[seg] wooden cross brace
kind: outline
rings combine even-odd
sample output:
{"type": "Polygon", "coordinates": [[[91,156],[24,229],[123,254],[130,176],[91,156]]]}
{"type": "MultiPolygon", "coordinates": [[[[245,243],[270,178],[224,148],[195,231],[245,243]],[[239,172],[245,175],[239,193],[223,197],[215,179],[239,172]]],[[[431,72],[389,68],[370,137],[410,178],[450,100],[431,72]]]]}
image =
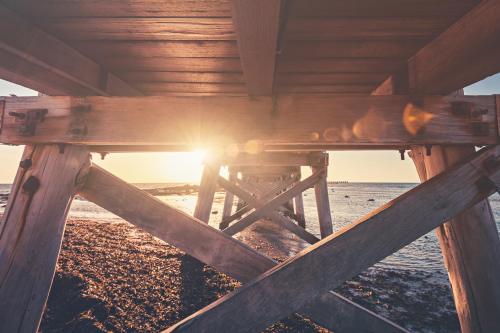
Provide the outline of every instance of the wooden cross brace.
{"type": "MultiPolygon", "coordinates": [[[[228,191],[241,198],[250,206],[255,207],[255,210],[236,223],[223,230],[226,234],[233,235],[241,231],[262,217],[268,217],[273,221],[312,244],[318,241],[319,239],[305,230],[305,229],[294,223],[288,218],[277,212],[276,209],[285,203],[312,186],[320,179],[324,169],[297,183],[289,189],[268,201],[256,198],[251,194],[240,187],[219,176],[218,183],[228,191]]],[[[265,196],[271,197],[274,191],[265,196]]]]}
{"type": "Polygon", "coordinates": [[[496,191],[496,187],[492,185],[500,182],[500,146],[495,146],[478,152],[458,165],[418,186],[343,229],[313,245],[292,258],[280,264],[239,289],[227,295],[168,329],[166,332],[259,332],[274,322],[302,308],[331,288],[335,287],[425,234],[466,209],[472,206],[496,191]]]}

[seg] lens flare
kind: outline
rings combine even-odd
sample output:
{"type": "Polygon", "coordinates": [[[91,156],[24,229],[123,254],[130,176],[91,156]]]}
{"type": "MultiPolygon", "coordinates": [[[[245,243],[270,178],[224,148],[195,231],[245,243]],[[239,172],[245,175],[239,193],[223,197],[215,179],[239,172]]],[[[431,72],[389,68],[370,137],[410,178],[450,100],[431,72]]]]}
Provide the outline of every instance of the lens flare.
{"type": "Polygon", "coordinates": [[[411,103],[408,103],[405,108],[403,114],[403,123],[407,132],[412,135],[416,135],[423,130],[423,129],[428,122],[431,121],[434,116],[433,114],[426,111],[418,107],[411,103]]]}

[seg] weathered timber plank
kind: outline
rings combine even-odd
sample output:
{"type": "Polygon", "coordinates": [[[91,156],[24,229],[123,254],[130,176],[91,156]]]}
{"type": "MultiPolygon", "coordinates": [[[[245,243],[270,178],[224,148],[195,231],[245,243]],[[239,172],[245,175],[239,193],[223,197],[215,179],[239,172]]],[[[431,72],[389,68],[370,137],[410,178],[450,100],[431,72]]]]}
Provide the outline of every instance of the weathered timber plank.
{"type": "Polygon", "coordinates": [[[384,73],[329,73],[325,71],[324,73],[278,73],[276,76],[276,83],[280,84],[301,85],[327,85],[370,84],[379,83],[388,76],[384,73]]]}
{"type": "MultiPolygon", "coordinates": [[[[475,205],[459,214],[436,229],[436,234],[440,244],[451,285],[462,332],[493,332],[500,331],[500,287],[498,283],[500,279],[500,241],[494,217],[488,200],[483,200],[475,205]]],[[[439,146],[432,148],[432,156],[426,156],[424,147],[413,148],[411,152],[422,183],[472,155],[475,151],[474,147],[447,147],[439,146]]]]}
{"type": "Polygon", "coordinates": [[[0,225],[0,332],[36,332],[39,324],[50,289],[63,236],[66,218],[71,202],[82,177],[90,165],[90,155],[84,147],[67,146],[63,153],[58,146],[47,146],[27,147],[23,158],[32,160],[32,167],[27,170],[19,168],[15,183],[9,198],[9,203],[0,225]]]}
{"type": "Polygon", "coordinates": [[[124,72],[124,77],[128,71],[161,72],[165,71],[176,72],[242,72],[241,64],[238,57],[228,58],[214,58],[206,57],[194,58],[178,57],[174,58],[160,57],[142,57],[112,56],[114,57],[100,57],[99,61],[107,68],[118,73],[124,72]]]}
{"type": "Polygon", "coordinates": [[[456,19],[452,17],[427,17],[411,18],[399,17],[365,18],[342,17],[330,18],[298,18],[292,17],[287,22],[285,37],[288,40],[325,40],[368,39],[372,40],[379,39],[397,39],[426,38],[430,39],[437,34],[442,32],[446,28],[456,19]]]}
{"type": "MultiPolygon", "coordinates": [[[[235,156],[228,156],[222,159],[222,163],[233,167],[252,166],[256,167],[263,166],[286,166],[284,167],[297,166],[324,165],[328,164],[328,156],[323,153],[289,153],[285,152],[279,153],[266,153],[264,152],[259,154],[241,153],[235,156]]],[[[258,172],[264,171],[261,168],[257,168],[258,172]]]]}
{"type": "Polygon", "coordinates": [[[182,83],[172,82],[141,82],[135,84],[140,90],[149,95],[161,95],[164,93],[245,93],[247,90],[245,84],[241,83],[199,83],[193,82],[188,83],[180,82],[182,83]]]}
{"type": "MultiPolygon", "coordinates": [[[[166,332],[204,332],[223,331],[256,332],[263,330],[269,325],[304,306],[309,301],[316,298],[332,286],[337,286],[375,263],[425,234],[449,219],[495,192],[494,186],[478,187],[477,182],[483,180],[485,170],[477,167],[490,158],[498,161],[500,157],[500,146],[496,146],[477,153],[456,166],[418,186],[341,230],[313,245],[292,258],[261,275],[256,279],[169,328],[166,332]]],[[[500,166],[497,162],[490,170],[489,176],[496,180],[500,180],[500,166]]]]}
{"type": "Polygon", "coordinates": [[[198,196],[193,216],[198,219],[208,224],[211,213],[215,193],[217,189],[217,183],[220,169],[220,165],[215,163],[209,163],[205,164],[201,180],[200,182],[198,196]]]}
{"type": "Polygon", "coordinates": [[[316,58],[312,59],[303,58],[289,59],[279,59],[276,65],[277,69],[277,73],[313,73],[317,74],[332,73],[390,73],[400,67],[399,59],[385,58],[372,58],[368,57],[360,58],[351,58],[348,56],[346,57],[316,58]]]}
{"type": "Polygon", "coordinates": [[[120,76],[125,79],[135,83],[140,82],[180,82],[203,83],[244,83],[244,80],[242,72],[219,72],[215,71],[203,72],[196,72],[190,71],[186,72],[172,71],[130,71],[126,72],[120,72],[120,76]]]}
{"type": "MultiPolygon", "coordinates": [[[[222,272],[227,274],[243,282],[250,281],[274,266],[276,262],[270,259],[231,237],[186,214],[181,211],[171,207],[158,199],[123,181],[95,165],[91,169],[84,186],[80,191],[80,195],[102,207],[116,214],[138,227],[222,272]]],[[[379,325],[359,328],[374,333],[402,332],[403,330],[393,323],[388,322],[360,307],[343,307],[342,313],[348,318],[370,315],[379,325]]],[[[328,296],[321,300],[322,311],[316,315],[314,308],[309,309],[303,313],[315,320],[316,316],[325,327],[333,330],[339,323],[332,323],[327,308],[334,314],[337,310],[338,302],[330,302],[328,296]]]]}
{"type": "Polygon", "coordinates": [[[231,4],[229,0],[167,0],[87,0],[83,1],[65,0],[45,0],[41,2],[30,0],[3,0],[4,3],[26,16],[43,19],[48,18],[81,17],[180,17],[231,17],[231,4]]]}
{"type": "Polygon", "coordinates": [[[85,91],[89,94],[110,95],[109,90],[118,95],[140,95],[139,91],[133,88],[110,73],[104,71],[101,66],[64,43],[55,37],[44,32],[31,23],[23,19],[3,5],[0,5],[0,31],[4,32],[0,37],[0,53],[3,59],[0,74],[6,71],[8,79],[16,79],[16,83],[28,85],[35,80],[36,84],[27,86],[52,93],[55,89],[70,94],[74,93],[71,88],[74,84],[80,88],[75,92],[85,91]],[[25,77],[26,69],[16,68],[15,64],[20,65],[35,66],[40,74],[40,70],[49,77],[56,77],[60,80],[69,80],[72,84],[68,86],[60,85],[44,90],[43,85],[44,81],[36,77],[25,77]]]}
{"type": "Polygon", "coordinates": [[[446,94],[471,84],[500,71],[500,45],[497,40],[500,33],[500,2],[496,0],[486,0],[481,2],[463,17],[451,26],[434,40],[409,59],[408,63],[410,80],[410,85],[415,94],[423,93],[446,94]]]}
{"type": "Polygon", "coordinates": [[[6,97],[6,110],[0,142],[17,144],[36,143],[73,143],[92,145],[167,145],[190,148],[212,144],[221,145],[242,144],[240,151],[264,149],[266,145],[283,145],[282,150],[287,150],[287,146],[299,145],[305,149],[315,145],[324,150],[339,145],[382,147],[425,144],[493,144],[497,142],[497,128],[495,98],[491,96],[461,97],[445,97],[431,96],[418,99],[423,103],[417,108],[409,96],[358,96],[286,95],[277,97],[273,106],[272,98],[222,97],[89,97],[83,98],[61,97],[6,97]],[[488,111],[484,117],[489,127],[488,135],[482,136],[475,135],[469,118],[452,114],[450,104],[452,100],[467,100],[488,111]],[[20,136],[18,132],[19,121],[8,113],[40,108],[49,110],[45,120],[37,125],[35,136],[20,136]],[[91,105],[91,112],[71,112],[74,105],[91,105]],[[411,130],[426,128],[414,135],[407,130],[408,125],[411,130]],[[85,127],[85,131],[76,133],[75,129],[85,127]]]}
{"type": "Polygon", "coordinates": [[[232,0],[234,26],[237,33],[238,46],[244,74],[246,81],[249,95],[271,95],[273,88],[276,58],[280,18],[281,0],[255,0],[251,1],[241,0],[232,0]]]}
{"type": "Polygon", "coordinates": [[[48,19],[50,20],[36,21],[45,28],[64,39],[72,41],[77,40],[116,40],[135,41],[146,40],[150,41],[155,40],[236,40],[236,36],[231,18],[175,18],[167,17],[159,18],[143,17],[139,18],[123,17],[120,18],[100,17],[73,18],[48,19]]]}
{"type": "Polygon", "coordinates": [[[306,1],[295,1],[291,7],[289,16],[294,17],[342,17],[357,18],[361,17],[365,18],[380,17],[384,18],[391,17],[403,17],[407,18],[424,17],[435,17],[439,18],[448,17],[460,17],[480,1],[478,0],[464,0],[460,1],[452,0],[406,0],[403,2],[400,0],[358,0],[342,1],[320,0],[310,0],[306,1]]]}

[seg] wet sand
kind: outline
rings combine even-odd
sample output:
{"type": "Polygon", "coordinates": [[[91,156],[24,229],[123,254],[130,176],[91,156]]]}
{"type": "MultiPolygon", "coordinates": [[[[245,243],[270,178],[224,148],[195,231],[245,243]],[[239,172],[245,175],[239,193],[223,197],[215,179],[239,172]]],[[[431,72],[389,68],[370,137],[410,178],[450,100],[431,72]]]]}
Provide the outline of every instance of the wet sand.
{"type": "MultiPolygon", "coordinates": [[[[41,332],[152,332],[164,329],[238,287],[237,282],[126,223],[104,222],[85,220],[70,220],[67,225],[65,236],[51,293],[41,325],[41,332]]],[[[429,277],[420,273],[385,271],[377,268],[368,270],[337,289],[339,293],[413,331],[420,332],[458,332],[459,328],[449,288],[440,288],[429,283],[429,277]]],[[[294,239],[280,248],[275,239],[269,241],[260,237],[252,239],[252,232],[241,236],[257,249],[279,260],[284,259],[293,245],[294,239]]],[[[326,332],[314,324],[297,316],[292,316],[269,328],[266,332],[326,332]]],[[[294,251],[300,250],[301,242],[296,242],[294,251]]]]}

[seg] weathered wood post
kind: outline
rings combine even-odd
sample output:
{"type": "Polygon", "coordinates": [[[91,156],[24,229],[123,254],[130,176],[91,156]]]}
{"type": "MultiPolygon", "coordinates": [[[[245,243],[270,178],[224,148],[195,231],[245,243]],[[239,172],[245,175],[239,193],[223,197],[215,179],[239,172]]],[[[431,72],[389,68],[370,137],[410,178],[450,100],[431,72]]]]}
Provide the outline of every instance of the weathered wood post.
{"type": "MultiPolygon", "coordinates": [[[[218,228],[222,230],[228,226],[228,223],[223,222],[232,214],[232,210],[234,201],[234,194],[228,191],[226,191],[225,196],[223,210],[221,223],[220,223],[218,228]]],[[[237,174],[234,168],[229,167],[229,181],[234,182],[236,179],[237,174]]]]}
{"type": "MultiPolygon", "coordinates": [[[[449,277],[461,326],[463,332],[500,332],[500,240],[489,202],[485,199],[441,226],[436,231],[449,277]]],[[[438,146],[432,148],[431,156],[426,156],[425,147],[417,147],[412,149],[411,154],[421,180],[423,182],[450,168],[458,162],[474,153],[474,147],[446,147],[438,146]]]]}
{"type": "Polygon", "coordinates": [[[208,223],[210,216],[212,208],[214,197],[217,187],[217,181],[220,169],[220,163],[210,161],[205,164],[202,176],[200,183],[198,197],[194,213],[194,217],[204,222],[208,223]]]}
{"type": "Polygon", "coordinates": [[[319,221],[321,237],[323,238],[333,233],[333,229],[330,206],[329,202],[327,180],[327,166],[316,166],[315,164],[312,168],[313,173],[319,172],[323,169],[324,170],[322,178],[315,184],[314,188],[319,221]]]}
{"type": "Polygon", "coordinates": [[[90,155],[85,147],[69,146],[63,148],[53,145],[44,146],[26,147],[9,199],[0,227],[0,332],[36,332],[40,322],[52,281],[63,236],[67,214],[78,187],[83,181],[90,166],[90,155]]]}
{"type": "MultiPolygon", "coordinates": [[[[294,213],[296,218],[299,225],[304,228],[306,227],[305,218],[304,206],[303,199],[303,194],[301,193],[295,197],[294,200],[294,213]]],[[[296,171],[296,177],[297,181],[301,181],[301,167],[299,166],[296,171]]]]}

